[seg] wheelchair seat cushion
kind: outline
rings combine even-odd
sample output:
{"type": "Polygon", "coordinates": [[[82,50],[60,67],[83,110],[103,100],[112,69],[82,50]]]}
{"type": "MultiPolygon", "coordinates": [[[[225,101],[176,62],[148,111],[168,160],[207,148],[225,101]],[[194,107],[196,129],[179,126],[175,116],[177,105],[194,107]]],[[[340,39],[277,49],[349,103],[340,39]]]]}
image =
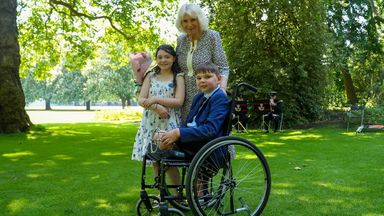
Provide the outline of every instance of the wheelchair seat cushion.
{"type": "Polygon", "coordinates": [[[150,159],[157,161],[159,161],[163,159],[182,160],[186,160],[190,158],[190,155],[187,153],[183,151],[179,150],[168,150],[166,151],[160,151],[152,153],[147,153],[150,159]]]}

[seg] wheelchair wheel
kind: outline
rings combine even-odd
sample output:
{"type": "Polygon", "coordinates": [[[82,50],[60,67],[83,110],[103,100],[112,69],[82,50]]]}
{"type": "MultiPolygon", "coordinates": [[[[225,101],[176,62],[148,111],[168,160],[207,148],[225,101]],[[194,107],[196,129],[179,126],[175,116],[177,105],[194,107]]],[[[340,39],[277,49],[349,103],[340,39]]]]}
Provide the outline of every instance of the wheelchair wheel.
{"type": "Polygon", "coordinates": [[[243,215],[260,215],[267,203],[271,187],[271,177],[269,168],[266,160],[262,153],[254,144],[243,138],[229,136],[215,139],[204,146],[195,156],[190,165],[186,183],[187,197],[191,209],[195,215],[230,215],[234,214],[243,215]],[[229,149],[235,149],[236,155],[230,154],[229,149]]]}
{"type": "Polygon", "coordinates": [[[154,195],[148,195],[148,201],[149,201],[146,205],[146,200],[142,199],[139,200],[136,205],[137,215],[140,216],[155,216],[160,215],[160,198],[154,195]],[[147,205],[150,205],[150,208],[147,207],[147,205]]]}

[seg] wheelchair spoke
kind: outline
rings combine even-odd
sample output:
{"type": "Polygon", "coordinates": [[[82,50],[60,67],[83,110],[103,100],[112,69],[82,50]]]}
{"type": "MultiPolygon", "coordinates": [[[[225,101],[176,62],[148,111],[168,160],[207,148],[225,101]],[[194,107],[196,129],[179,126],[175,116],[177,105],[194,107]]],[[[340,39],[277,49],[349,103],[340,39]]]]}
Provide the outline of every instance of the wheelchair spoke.
{"type": "Polygon", "coordinates": [[[246,140],[239,138],[228,137],[230,140],[220,139],[215,146],[213,143],[211,147],[207,147],[193,162],[190,167],[192,170],[188,176],[188,181],[191,180],[192,185],[187,186],[190,192],[187,196],[194,214],[201,215],[231,215],[235,214],[244,215],[259,215],[266,203],[270,190],[270,176],[269,169],[264,158],[257,148],[246,140]],[[227,149],[235,147],[236,153],[236,157],[232,158],[227,155],[219,158],[217,152],[225,147],[227,149]]]}

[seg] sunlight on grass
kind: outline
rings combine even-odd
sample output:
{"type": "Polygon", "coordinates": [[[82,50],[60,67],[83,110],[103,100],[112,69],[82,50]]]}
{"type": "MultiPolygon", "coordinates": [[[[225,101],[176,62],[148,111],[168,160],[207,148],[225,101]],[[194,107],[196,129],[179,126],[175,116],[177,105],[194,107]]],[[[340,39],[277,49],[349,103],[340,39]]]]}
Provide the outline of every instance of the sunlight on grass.
{"type": "Polygon", "coordinates": [[[294,184],[286,183],[274,183],[274,185],[273,183],[274,187],[289,188],[294,188],[294,184]]]}
{"type": "Polygon", "coordinates": [[[309,138],[313,139],[317,139],[322,137],[321,135],[311,134],[296,134],[298,135],[284,136],[279,139],[284,140],[301,140],[309,138]]]}
{"type": "Polygon", "coordinates": [[[127,155],[127,153],[119,152],[104,152],[99,155],[106,156],[122,156],[127,155]]]}
{"type": "Polygon", "coordinates": [[[356,133],[354,132],[345,132],[340,134],[343,134],[341,135],[352,136],[350,137],[356,136],[356,133]]]}
{"type": "Polygon", "coordinates": [[[31,131],[27,134],[26,135],[28,140],[34,140],[40,138],[41,138],[42,135],[57,136],[70,136],[75,137],[81,135],[89,135],[92,133],[85,131],[78,131],[66,129],[64,131],[63,128],[58,126],[52,126],[46,131],[42,132],[40,131],[36,131],[38,132],[31,131]]]}
{"type": "Polygon", "coordinates": [[[330,204],[339,204],[337,205],[344,204],[342,205],[346,204],[346,201],[341,199],[336,199],[332,198],[326,201],[326,202],[330,204]]]}
{"type": "Polygon", "coordinates": [[[74,159],[74,158],[67,155],[56,155],[52,157],[59,160],[70,160],[74,159]]]}
{"type": "Polygon", "coordinates": [[[2,156],[10,159],[13,161],[16,161],[23,158],[27,156],[31,156],[36,155],[32,152],[28,151],[20,151],[22,152],[8,153],[2,154],[2,156]]]}
{"type": "Polygon", "coordinates": [[[125,198],[130,196],[132,192],[130,191],[128,192],[124,192],[116,194],[116,196],[121,198],[125,198]]]}
{"type": "Polygon", "coordinates": [[[303,134],[303,132],[301,131],[291,131],[293,132],[289,132],[288,135],[296,135],[303,134]]]}
{"type": "Polygon", "coordinates": [[[366,213],[362,214],[362,216],[384,216],[384,214],[370,213],[366,213]]]}
{"type": "Polygon", "coordinates": [[[289,188],[294,188],[294,185],[289,183],[273,183],[273,194],[282,195],[287,195],[291,194],[289,192],[289,188]]]}
{"type": "Polygon", "coordinates": [[[326,188],[337,191],[346,192],[364,192],[365,190],[366,189],[355,187],[349,187],[343,186],[328,182],[314,182],[313,184],[317,186],[325,187],[326,188]]]}
{"type": "Polygon", "coordinates": [[[55,166],[58,164],[54,161],[50,160],[47,160],[43,162],[36,162],[29,165],[33,166],[55,166]]]}
{"type": "Polygon", "coordinates": [[[25,175],[29,178],[36,178],[49,176],[49,174],[43,174],[32,173],[25,175]]]}
{"type": "Polygon", "coordinates": [[[289,190],[285,189],[273,189],[273,194],[282,195],[289,195],[289,193],[290,195],[289,190]]]}
{"type": "Polygon", "coordinates": [[[100,161],[91,161],[83,162],[82,165],[91,165],[106,164],[111,164],[109,163],[111,162],[102,160],[100,161]]]}
{"type": "Polygon", "coordinates": [[[267,158],[270,158],[277,157],[278,154],[276,153],[266,153],[263,155],[267,158]]]}
{"type": "Polygon", "coordinates": [[[108,209],[112,208],[111,203],[106,200],[102,199],[98,199],[96,200],[97,204],[96,208],[101,208],[108,209]]]}
{"type": "Polygon", "coordinates": [[[257,156],[254,154],[246,154],[242,153],[240,154],[236,154],[236,159],[242,160],[246,160],[257,159],[257,156]]]}
{"type": "Polygon", "coordinates": [[[315,198],[312,196],[306,195],[308,196],[298,196],[298,200],[306,202],[310,202],[315,198]]]}
{"type": "Polygon", "coordinates": [[[27,205],[28,202],[29,201],[23,198],[21,198],[19,199],[13,200],[9,203],[7,207],[12,214],[16,214],[23,208],[27,205]]]}
{"type": "Polygon", "coordinates": [[[91,177],[91,180],[99,179],[100,177],[100,175],[98,175],[91,177]]]}
{"type": "MultiPolygon", "coordinates": [[[[261,142],[257,143],[257,145],[255,146],[259,147],[268,145],[281,146],[285,144],[286,143],[273,141],[269,141],[267,142],[261,142]]],[[[255,142],[254,140],[253,142],[255,142]]]]}

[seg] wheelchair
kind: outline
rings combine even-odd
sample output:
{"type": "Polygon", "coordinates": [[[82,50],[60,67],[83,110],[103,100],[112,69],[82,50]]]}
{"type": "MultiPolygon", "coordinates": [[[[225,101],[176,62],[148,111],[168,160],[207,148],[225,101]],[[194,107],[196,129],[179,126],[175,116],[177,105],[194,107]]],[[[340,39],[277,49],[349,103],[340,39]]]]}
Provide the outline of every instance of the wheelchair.
{"type": "MultiPolygon", "coordinates": [[[[194,215],[206,216],[211,215],[260,215],[267,203],[271,188],[271,174],[267,161],[262,153],[253,143],[246,139],[230,135],[232,127],[232,118],[235,107],[235,100],[231,100],[231,109],[228,116],[227,136],[220,137],[213,140],[204,145],[193,158],[189,158],[182,152],[175,150],[169,155],[165,155],[148,152],[144,157],[142,169],[140,198],[136,206],[137,215],[152,215],[169,216],[191,214],[185,212],[190,211],[194,215]],[[146,184],[146,165],[148,160],[154,161],[159,164],[158,174],[153,184],[146,184]],[[170,184],[166,176],[166,171],[171,167],[177,167],[181,173],[181,180],[179,185],[170,184]],[[146,189],[159,189],[160,194],[159,196],[148,194],[146,189]]],[[[236,98],[241,88],[245,88],[256,93],[257,88],[246,83],[241,83],[236,85],[232,98],[236,98]]]]}

